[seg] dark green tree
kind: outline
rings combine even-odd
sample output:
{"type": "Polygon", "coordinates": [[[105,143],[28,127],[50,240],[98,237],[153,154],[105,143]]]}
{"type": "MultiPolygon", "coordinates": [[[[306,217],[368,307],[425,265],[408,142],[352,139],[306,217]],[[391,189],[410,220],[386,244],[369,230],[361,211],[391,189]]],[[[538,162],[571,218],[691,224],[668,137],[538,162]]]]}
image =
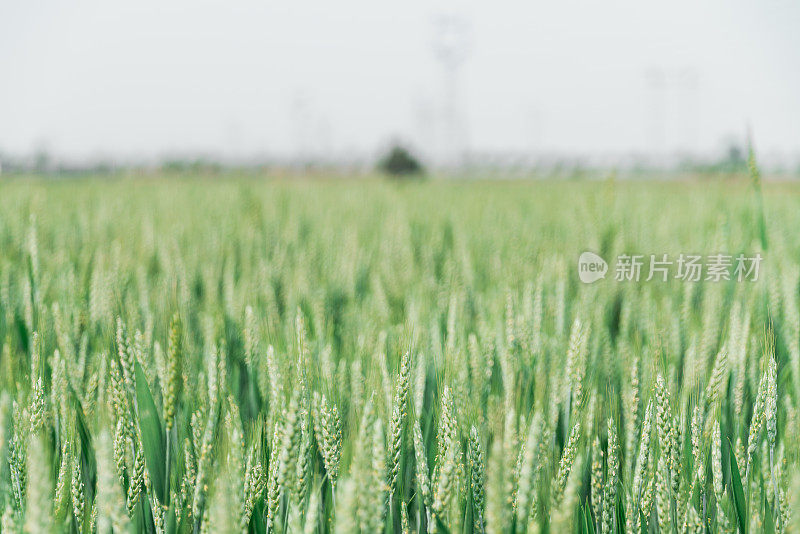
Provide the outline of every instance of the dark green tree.
{"type": "Polygon", "coordinates": [[[420,176],[424,174],[424,168],[417,158],[405,147],[398,144],[394,144],[385,155],[378,161],[378,169],[382,172],[393,177],[405,177],[420,176]]]}

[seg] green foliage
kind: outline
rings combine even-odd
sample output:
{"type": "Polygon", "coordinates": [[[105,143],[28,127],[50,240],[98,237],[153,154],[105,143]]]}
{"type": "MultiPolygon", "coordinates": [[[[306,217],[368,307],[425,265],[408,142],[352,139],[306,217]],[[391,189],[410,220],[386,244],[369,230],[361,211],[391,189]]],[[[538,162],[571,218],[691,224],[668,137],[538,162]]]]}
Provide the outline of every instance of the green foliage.
{"type": "Polygon", "coordinates": [[[735,456],[732,450],[729,455],[730,461],[730,468],[731,480],[729,489],[734,509],[736,513],[736,521],[739,531],[743,534],[747,534],[749,528],[748,513],[748,508],[745,500],[741,477],[735,456]]]}
{"type": "Polygon", "coordinates": [[[153,399],[152,395],[140,363],[136,361],[135,368],[136,394],[137,404],[137,419],[147,467],[156,497],[161,505],[168,505],[168,482],[165,471],[166,465],[165,439],[161,417],[153,399]]]}
{"type": "Polygon", "coordinates": [[[424,172],[423,166],[413,154],[405,147],[398,145],[393,145],[382,159],[378,162],[378,169],[387,174],[394,177],[398,177],[421,176],[424,172]]]}
{"type": "Polygon", "coordinates": [[[144,181],[8,182],[0,203],[0,532],[43,529],[57,532],[246,533],[414,532],[712,532],[794,532],[791,495],[798,493],[800,446],[800,237],[795,185],[759,182],[755,204],[753,183],[478,183],[411,182],[400,188],[381,182],[278,182],[190,180],[174,177],[144,181]],[[758,282],[651,280],[615,282],[614,258],[632,252],[644,254],[723,253],[765,256],[758,282]],[[574,261],[585,250],[595,250],[610,263],[606,278],[589,285],[579,282],[574,261]]]}

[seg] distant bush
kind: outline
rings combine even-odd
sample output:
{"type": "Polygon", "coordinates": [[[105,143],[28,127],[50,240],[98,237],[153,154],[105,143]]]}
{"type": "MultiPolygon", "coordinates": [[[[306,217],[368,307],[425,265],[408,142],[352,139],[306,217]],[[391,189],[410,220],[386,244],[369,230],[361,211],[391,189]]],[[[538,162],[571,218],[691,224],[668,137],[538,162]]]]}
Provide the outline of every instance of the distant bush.
{"type": "Polygon", "coordinates": [[[401,178],[405,177],[422,176],[424,173],[424,168],[417,158],[407,149],[400,145],[395,144],[390,149],[386,155],[379,160],[378,165],[378,169],[382,172],[392,177],[401,178]]]}

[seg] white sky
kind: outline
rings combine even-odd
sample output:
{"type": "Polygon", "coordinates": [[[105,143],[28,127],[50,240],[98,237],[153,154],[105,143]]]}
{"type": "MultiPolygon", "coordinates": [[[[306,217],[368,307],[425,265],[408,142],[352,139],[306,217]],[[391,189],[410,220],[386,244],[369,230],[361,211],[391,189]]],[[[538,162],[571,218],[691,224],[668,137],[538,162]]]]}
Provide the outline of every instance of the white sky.
{"type": "Polygon", "coordinates": [[[720,148],[725,137],[741,134],[749,122],[761,151],[800,152],[800,2],[698,1],[507,1],[448,3],[411,0],[390,3],[371,0],[255,1],[141,0],[126,3],[95,0],[75,2],[0,0],[0,152],[28,153],[41,146],[66,156],[152,156],[174,151],[245,155],[261,153],[294,154],[301,148],[339,153],[372,151],[397,136],[431,148],[437,141],[444,93],[442,71],[433,54],[436,15],[456,11],[470,22],[470,54],[461,71],[459,87],[461,116],[467,126],[469,147],[475,150],[537,150],[592,153],[642,151],[658,146],[657,124],[663,124],[663,147],[709,151],[720,148]],[[661,68],[669,81],[662,106],[656,105],[646,82],[646,72],[661,68]],[[661,123],[652,117],[661,109],[666,117],[661,123]],[[696,90],[685,80],[687,75],[696,77],[696,90]]]}

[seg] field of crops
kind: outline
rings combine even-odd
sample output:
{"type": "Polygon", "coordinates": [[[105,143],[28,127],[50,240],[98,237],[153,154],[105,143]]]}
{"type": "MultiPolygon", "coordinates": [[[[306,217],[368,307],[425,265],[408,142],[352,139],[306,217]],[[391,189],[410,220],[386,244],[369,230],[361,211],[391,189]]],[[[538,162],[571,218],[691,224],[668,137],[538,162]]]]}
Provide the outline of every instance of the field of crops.
{"type": "Polygon", "coordinates": [[[251,178],[142,177],[110,180],[6,180],[0,192],[0,532],[417,533],[800,532],[800,208],[800,188],[790,184],[766,184],[762,196],[750,181],[657,183],[625,182],[484,182],[274,181],[251,178]],[[732,256],[730,279],[681,279],[676,260],[666,278],[647,279],[650,254],[675,260],[684,254],[732,256]],[[577,261],[583,251],[595,252],[609,263],[605,278],[588,285],[580,282],[577,261]],[[645,259],[640,280],[615,280],[617,258],[639,254],[645,259]],[[763,256],[757,279],[738,280],[734,273],[737,255],[763,256]]]}

